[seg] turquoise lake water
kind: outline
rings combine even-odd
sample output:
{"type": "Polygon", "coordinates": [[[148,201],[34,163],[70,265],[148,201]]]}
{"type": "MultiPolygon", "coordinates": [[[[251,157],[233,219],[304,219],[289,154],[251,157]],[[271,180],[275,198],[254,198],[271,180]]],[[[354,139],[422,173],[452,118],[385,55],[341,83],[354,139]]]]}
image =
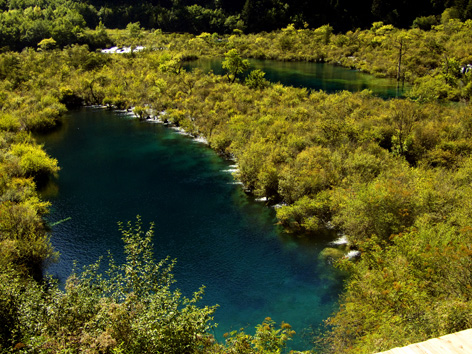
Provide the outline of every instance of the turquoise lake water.
{"type": "MultiPolygon", "coordinates": [[[[285,85],[323,91],[331,93],[345,90],[353,92],[361,91],[366,89],[371,90],[374,95],[387,99],[391,98],[400,97],[405,93],[408,87],[398,87],[395,79],[377,78],[371,75],[347,68],[326,63],[300,62],[287,62],[268,60],[249,59],[251,67],[248,72],[255,69],[260,69],[266,73],[265,78],[271,82],[275,83],[279,82],[285,85]]],[[[189,62],[183,67],[187,70],[198,68],[206,72],[212,72],[218,75],[224,75],[225,71],[222,68],[222,59],[201,59],[189,62]]]]}
{"type": "Polygon", "coordinates": [[[249,332],[266,317],[290,323],[298,334],[291,345],[292,349],[305,350],[310,348],[310,331],[336,310],[336,302],[342,287],[340,275],[329,265],[318,259],[319,252],[332,240],[332,236],[321,236],[315,241],[290,237],[277,227],[274,210],[246,195],[230,173],[235,168],[204,145],[161,125],[137,121],[124,113],[88,108],[67,115],[60,130],[39,138],[50,155],[58,159],[61,169],[58,180],[43,193],[53,203],[49,219],[51,223],[70,218],[52,228],[52,245],[61,253],[59,262],[49,267],[48,272],[63,281],[70,273],[74,259],[80,267],[94,262],[110,250],[118,260],[122,257],[122,245],[116,222],[133,220],[139,213],[145,226],[150,222],[155,222],[155,254],[158,259],[168,255],[178,260],[174,272],[178,287],[188,297],[202,285],[206,286],[205,295],[201,304],[220,305],[214,318],[219,325],[214,334],[221,340],[223,333],[246,326],[249,332]]]}

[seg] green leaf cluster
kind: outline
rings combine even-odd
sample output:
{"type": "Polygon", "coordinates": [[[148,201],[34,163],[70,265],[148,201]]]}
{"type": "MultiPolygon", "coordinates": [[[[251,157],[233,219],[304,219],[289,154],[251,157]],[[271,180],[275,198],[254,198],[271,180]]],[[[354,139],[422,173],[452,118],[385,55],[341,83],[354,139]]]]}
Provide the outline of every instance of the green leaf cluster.
{"type": "Polygon", "coordinates": [[[160,353],[194,353],[211,341],[211,337],[208,333],[211,326],[212,315],[216,307],[197,307],[196,303],[202,296],[203,288],[196,292],[192,298],[183,298],[179,290],[170,288],[174,281],[171,272],[175,261],[164,259],[156,263],[153,258],[151,240],[153,233],[152,227],[145,233],[141,228],[139,216],[135,224],[119,225],[123,237],[126,260],[124,264],[117,265],[110,254],[108,269],[105,274],[99,273],[100,263],[98,262],[85,268],[81,273],[74,272],[68,279],[64,291],[60,291],[55,284],[37,285],[30,283],[17,285],[22,290],[16,302],[17,307],[12,315],[16,316],[12,331],[11,346],[21,347],[21,351],[40,351],[44,350],[78,352],[85,348],[94,353],[122,351],[129,353],[153,352],[160,353]]]}

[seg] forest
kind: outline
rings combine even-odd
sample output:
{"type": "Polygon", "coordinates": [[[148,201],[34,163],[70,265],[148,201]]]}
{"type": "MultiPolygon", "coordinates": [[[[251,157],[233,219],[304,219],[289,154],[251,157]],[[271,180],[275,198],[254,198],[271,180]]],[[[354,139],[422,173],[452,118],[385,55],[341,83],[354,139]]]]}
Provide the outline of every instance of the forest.
{"type": "Polygon", "coordinates": [[[60,172],[60,164],[36,143],[31,133],[54,129],[64,112],[85,105],[100,105],[112,109],[130,109],[142,120],[151,116],[207,139],[211,148],[238,161],[238,177],[247,191],[283,207],[276,210],[279,223],[299,237],[314,237],[327,226],[348,237],[350,249],[361,252],[356,260],[347,260],[332,249],[328,256],[348,274],[338,311],[326,320],[326,328],[313,342],[311,350],[323,353],[373,353],[472,327],[472,219],[470,202],[472,193],[472,113],[469,102],[472,96],[472,22],[469,15],[471,4],[465,1],[425,2],[424,13],[405,15],[401,0],[393,8],[386,1],[363,2],[351,13],[346,2],[320,2],[320,13],[299,11],[313,4],[249,1],[191,5],[184,2],[152,2],[143,13],[125,2],[111,3],[1,1],[0,110],[0,352],[180,353],[279,353],[294,334],[288,323],[276,324],[268,317],[251,335],[239,330],[228,334],[225,343],[217,343],[210,333],[215,308],[197,305],[205,290],[200,289],[189,299],[173,288],[172,259],[154,260],[152,253],[153,226],[144,227],[140,219],[119,225],[127,263],[119,265],[109,258],[107,274],[100,274],[98,263],[72,273],[63,291],[53,280],[43,276],[43,269],[59,256],[51,246],[45,217],[50,205],[39,197],[38,190],[60,172]],[[367,91],[330,94],[268,82],[261,70],[251,70],[246,58],[325,62],[355,69],[412,85],[405,98],[384,100],[367,91]],[[222,57],[227,76],[182,69],[186,60],[202,57],[222,57]],[[112,46],[144,46],[146,50],[124,54],[105,54],[94,49],[112,46]],[[250,9],[272,7],[273,20],[251,22],[250,9]],[[235,23],[225,27],[207,27],[217,12],[235,23]],[[192,15],[192,21],[182,21],[192,8],[209,14],[209,18],[192,15]],[[160,24],[145,17],[147,12],[168,20],[160,24]],[[336,10],[349,15],[349,23],[334,15],[336,10]],[[192,25],[199,20],[203,27],[181,28],[177,24],[192,25]],[[323,13],[338,19],[338,24],[322,17],[323,13]],[[128,24],[118,31],[115,21],[128,24]]]}
{"type": "Polygon", "coordinates": [[[129,0],[90,0],[86,1],[72,0],[0,0],[0,47],[18,50],[27,47],[33,47],[43,39],[53,38],[60,47],[76,43],[89,45],[92,50],[105,45],[102,31],[92,35],[87,29],[94,29],[98,26],[124,29],[127,24],[139,22],[146,29],[159,29],[165,32],[184,32],[198,35],[203,32],[225,34],[231,34],[235,30],[247,33],[272,32],[293,24],[298,28],[307,28],[314,29],[329,24],[337,34],[351,30],[370,28],[372,23],[381,21],[386,24],[405,29],[412,27],[427,30],[449,17],[465,21],[472,18],[472,0],[418,0],[413,8],[407,0],[390,1],[380,0],[345,1],[319,0],[315,2],[300,0],[210,0],[193,1],[187,0],[157,0],[137,2],[129,0]]]}

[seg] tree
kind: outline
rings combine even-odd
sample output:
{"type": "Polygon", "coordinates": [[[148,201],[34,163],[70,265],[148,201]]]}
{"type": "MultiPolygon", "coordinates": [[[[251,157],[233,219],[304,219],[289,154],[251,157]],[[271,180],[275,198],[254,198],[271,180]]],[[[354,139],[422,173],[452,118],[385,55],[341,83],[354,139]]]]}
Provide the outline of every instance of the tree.
{"type": "MultiPolygon", "coordinates": [[[[0,329],[4,336],[3,342],[9,342],[12,347],[22,342],[22,347],[33,352],[42,351],[46,347],[55,352],[74,352],[86,347],[90,353],[116,352],[137,353],[193,353],[208,343],[212,343],[212,337],[209,331],[213,326],[211,322],[216,306],[197,307],[196,303],[203,296],[203,287],[190,298],[183,297],[180,291],[170,288],[174,282],[172,271],[175,261],[168,258],[156,262],[153,257],[153,226],[146,232],[142,230],[140,217],[135,223],[119,224],[122,236],[126,258],[124,264],[119,265],[110,257],[108,269],[105,276],[99,272],[100,261],[87,267],[79,274],[75,272],[68,278],[64,292],[59,290],[56,285],[51,283],[43,287],[33,283],[26,285],[22,290],[17,292],[18,298],[13,302],[0,293],[0,304],[8,302],[14,308],[4,310],[15,327],[11,332],[9,328],[0,329]]],[[[20,285],[14,284],[19,291],[20,285]]]]}
{"type": "Polygon", "coordinates": [[[126,27],[129,37],[136,40],[141,38],[142,32],[141,25],[140,27],[140,22],[135,22],[137,23],[128,23],[128,25],[126,27]]]}
{"type": "Polygon", "coordinates": [[[389,118],[390,123],[395,129],[395,133],[392,137],[392,151],[397,154],[403,156],[407,153],[412,138],[411,135],[414,127],[417,122],[422,119],[422,114],[421,110],[417,108],[417,106],[405,100],[397,100],[391,100],[391,115],[389,118]]]}
{"type": "Polygon", "coordinates": [[[225,58],[222,63],[222,68],[226,71],[229,82],[234,83],[236,80],[238,74],[240,74],[249,69],[250,65],[248,59],[242,59],[237,49],[232,49],[225,53],[225,58]]]}
{"type": "Polygon", "coordinates": [[[404,55],[408,48],[407,47],[407,43],[409,39],[407,34],[403,33],[400,33],[397,37],[396,42],[393,46],[398,49],[398,58],[397,73],[396,78],[397,82],[398,82],[403,79],[404,79],[404,74],[402,71],[402,60],[404,55]]]}
{"type": "Polygon", "coordinates": [[[247,86],[253,89],[263,89],[269,86],[269,81],[268,81],[264,78],[265,74],[266,73],[259,69],[258,69],[251,71],[247,78],[246,77],[245,83],[247,86]]]}
{"type": "Polygon", "coordinates": [[[256,332],[254,336],[249,335],[242,331],[234,331],[225,334],[226,341],[225,345],[217,345],[212,348],[211,353],[218,354],[280,354],[286,346],[286,343],[295,333],[289,324],[282,322],[279,330],[275,328],[275,322],[269,317],[267,317],[262,324],[256,326],[256,332]]]}

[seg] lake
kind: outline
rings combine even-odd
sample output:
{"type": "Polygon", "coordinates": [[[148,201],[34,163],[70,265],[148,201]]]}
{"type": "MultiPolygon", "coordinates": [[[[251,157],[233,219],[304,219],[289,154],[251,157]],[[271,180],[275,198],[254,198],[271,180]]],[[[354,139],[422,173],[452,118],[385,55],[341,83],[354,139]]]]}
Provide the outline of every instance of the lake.
{"type": "MultiPolygon", "coordinates": [[[[279,82],[287,86],[302,87],[315,90],[322,90],[329,93],[333,93],[345,90],[353,92],[361,91],[366,89],[371,90],[373,94],[386,99],[402,96],[408,87],[402,88],[397,87],[397,82],[393,79],[379,78],[362,72],[331,64],[325,63],[303,62],[287,62],[268,60],[249,59],[251,66],[249,71],[259,69],[266,73],[265,78],[274,83],[279,82]]],[[[201,59],[189,62],[184,65],[185,70],[191,70],[195,68],[199,68],[205,72],[212,72],[218,75],[224,75],[225,71],[222,68],[222,58],[217,59],[201,59]]]]}
{"type": "Polygon", "coordinates": [[[290,323],[298,334],[291,345],[291,349],[306,350],[310,348],[311,331],[336,310],[337,299],[342,289],[341,275],[319,258],[319,253],[332,239],[332,235],[322,235],[316,240],[290,237],[277,227],[274,210],[246,194],[232,176],[235,166],[229,161],[223,159],[205,145],[162,125],[138,121],[127,114],[99,109],[85,108],[65,116],[60,130],[38,138],[50,155],[58,159],[61,169],[58,179],[44,191],[44,196],[53,203],[48,219],[51,224],[66,219],[52,228],[52,244],[60,254],[59,262],[49,267],[48,272],[64,281],[71,272],[75,260],[80,267],[94,262],[110,250],[119,261],[123,259],[121,236],[118,231],[117,222],[135,221],[136,215],[141,215],[145,228],[151,222],[155,223],[155,253],[157,259],[169,256],[178,260],[174,272],[178,287],[187,297],[204,284],[206,288],[202,305],[220,304],[215,316],[215,322],[220,323],[214,334],[221,340],[223,333],[246,326],[249,332],[266,317],[272,317],[278,324],[282,321],[290,323]]]}

